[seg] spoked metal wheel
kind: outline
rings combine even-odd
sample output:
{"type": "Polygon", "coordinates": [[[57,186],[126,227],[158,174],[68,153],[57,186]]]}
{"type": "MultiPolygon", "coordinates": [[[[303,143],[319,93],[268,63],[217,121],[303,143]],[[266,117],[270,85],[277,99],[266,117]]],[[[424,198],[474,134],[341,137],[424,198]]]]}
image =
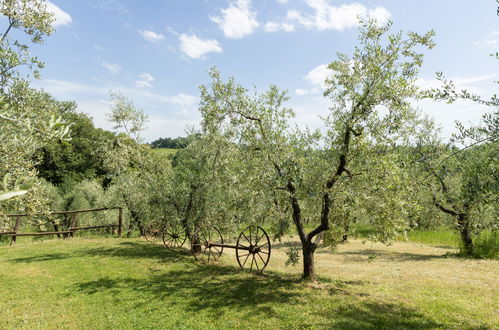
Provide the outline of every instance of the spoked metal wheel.
{"type": "Polygon", "coordinates": [[[199,228],[191,238],[191,251],[194,256],[196,260],[203,262],[215,261],[219,259],[223,251],[223,238],[221,232],[215,227],[199,228]]]}
{"type": "Polygon", "coordinates": [[[168,225],[163,228],[162,239],[165,247],[170,248],[177,248],[182,247],[186,240],[187,236],[183,227],[179,224],[172,225],[168,225]]]}
{"type": "Polygon", "coordinates": [[[269,263],[271,252],[271,248],[270,239],[264,229],[259,226],[249,226],[241,232],[237,240],[236,247],[236,255],[238,263],[243,270],[251,271],[256,270],[254,271],[262,272],[269,263]]]}
{"type": "Polygon", "coordinates": [[[144,231],[144,238],[149,242],[153,243],[161,237],[161,231],[159,228],[159,224],[155,222],[152,222],[145,226],[144,231]]]}

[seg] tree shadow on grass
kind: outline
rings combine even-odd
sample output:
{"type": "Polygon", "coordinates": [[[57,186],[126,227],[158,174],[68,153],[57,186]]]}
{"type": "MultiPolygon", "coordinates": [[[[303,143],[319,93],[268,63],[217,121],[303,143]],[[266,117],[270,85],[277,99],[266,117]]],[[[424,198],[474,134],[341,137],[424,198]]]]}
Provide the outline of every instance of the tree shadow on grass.
{"type": "Polygon", "coordinates": [[[317,287],[301,281],[297,277],[271,273],[264,275],[248,274],[235,267],[199,264],[193,263],[184,263],[185,269],[180,271],[155,271],[147,278],[111,278],[107,277],[92,281],[77,283],[75,289],[78,294],[111,294],[120,301],[120,296],[134,297],[148,297],[146,302],[139,302],[133,307],[139,309],[150,303],[154,300],[160,301],[163,306],[174,305],[177,312],[182,309],[188,319],[200,312],[213,322],[220,321],[226,313],[232,317],[270,319],[285,327],[292,310],[299,314],[306,312],[307,317],[303,322],[302,327],[327,328],[415,328],[419,329],[443,327],[442,325],[428,319],[417,310],[392,304],[370,301],[364,298],[369,295],[360,293],[363,281],[350,281],[330,280],[325,283],[319,282],[317,287]],[[326,296],[322,295],[325,289],[330,294],[326,296]],[[325,309],[324,304],[330,306],[325,309]]]}
{"type": "Polygon", "coordinates": [[[17,263],[26,263],[43,262],[47,261],[60,260],[70,258],[72,257],[71,254],[65,253],[49,253],[51,254],[46,254],[29,257],[23,257],[19,258],[11,259],[9,261],[17,263]]]}
{"type": "Polygon", "coordinates": [[[173,261],[183,259],[191,255],[187,249],[167,249],[164,245],[147,243],[129,242],[122,242],[117,245],[119,246],[104,248],[100,248],[84,249],[77,252],[77,256],[91,256],[114,257],[121,257],[129,259],[139,258],[140,259],[158,259],[158,261],[164,261],[169,260],[173,261]]]}
{"type": "Polygon", "coordinates": [[[364,301],[356,303],[351,303],[339,306],[338,308],[330,310],[325,314],[326,318],[334,321],[315,325],[313,325],[319,328],[356,329],[436,329],[447,328],[448,326],[426,317],[415,309],[390,303],[386,303],[371,301],[364,301]]]}
{"type": "MultiPolygon", "coordinates": [[[[365,261],[373,259],[382,260],[386,260],[398,262],[399,261],[426,261],[438,259],[445,259],[451,257],[457,257],[457,255],[452,253],[447,253],[439,255],[424,254],[403,252],[390,251],[374,249],[364,249],[366,250],[354,251],[349,251],[335,252],[335,254],[340,255],[347,256],[351,256],[352,261],[365,261]]],[[[328,251],[318,251],[317,254],[324,253],[328,253],[328,251]]]]}
{"type": "Polygon", "coordinates": [[[190,256],[188,249],[166,249],[163,245],[146,243],[130,242],[120,242],[117,246],[109,247],[89,248],[76,251],[69,253],[55,253],[43,254],[34,256],[11,259],[10,262],[21,263],[31,263],[58,260],[79,257],[90,257],[94,256],[103,257],[121,257],[129,259],[133,258],[148,259],[146,258],[156,259],[159,261],[176,261],[190,256]]]}

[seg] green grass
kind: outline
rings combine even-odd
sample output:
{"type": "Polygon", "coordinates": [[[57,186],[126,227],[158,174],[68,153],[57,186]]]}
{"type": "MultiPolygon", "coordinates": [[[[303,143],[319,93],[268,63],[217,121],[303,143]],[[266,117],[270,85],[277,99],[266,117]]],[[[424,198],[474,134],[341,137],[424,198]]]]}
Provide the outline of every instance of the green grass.
{"type": "Polygon", "coordinates": [[[173,158],[173,156],[177,153],[178,149],[162,148],[154,148],[156,149],[152,149],[157,153],[164,155],[169,158],[173,158]]]}
{"type": "Polygon", "coordinates": [[[204,328],[347,328],[352,329],[379,328],[460,328],[495,328],[498,324],[494,303],[497,307],[497,289],[492,285],[497,277],[497,262],[484,260],[481,267],[463,268],[463,259],[443,258],[407,243],[393,248],[366,246],[356,242],[342,245],[335,254],[323,248],[317,252],[318,271],[321,277],[318,283],[304,283],[299,280],[300,267],[284,268],[284,244],[275,244],[269,271],[263,275],[243,273],[237,266],[230,250],[219,264],[206,265],[195,262],[187,250],[169,251],[162,246],[148,243],[141,239],[91,238],[75,238],[64,240],[43,241],[0,247],[0,329],[25,328],[49,328],[94,329],[109,328],[132,329],[173,328],[195,329],[204,328]],[[453,279],[448,281],[440,275],[457,273],[473,279],[469,282],[453,279]],[[364,261],[366,253],[379,256],[372,262],[364,261]],[[422,268],[429,273],[420,279],[422,268]]]}
{"type": "Polygon", "coordinates": [[[457,231],[452,230],[447,228],[438,228],[440,229],[428,230],[414,230],[407,233],[407,239],[412,242],[416,242],[436,246],[441,246],[455,248],[459,248],[459,237],[457,231]]]}

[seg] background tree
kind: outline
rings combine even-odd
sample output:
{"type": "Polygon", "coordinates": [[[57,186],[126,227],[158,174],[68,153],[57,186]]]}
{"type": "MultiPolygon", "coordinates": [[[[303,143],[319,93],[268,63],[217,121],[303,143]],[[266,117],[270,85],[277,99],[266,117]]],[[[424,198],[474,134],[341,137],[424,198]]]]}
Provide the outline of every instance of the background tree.
{"type": "Polygon", "coordinates": [[[76,184],[84,180],[99,179],[104,185],[108,183],[107,180],[108,174],[104,166],[103,155],[106,152],[102,149],[110,143],[116,136],[111,132],[95,127],[90,116],[71,110],[60,114],[64,121],[71,123],[71,140],[53,140],[38,151],[36,157],[39,161],[36,167],[39,172],[39,176],[47,180],[55,185],[62,185],[62,190],[67,192],[76,184]]]}

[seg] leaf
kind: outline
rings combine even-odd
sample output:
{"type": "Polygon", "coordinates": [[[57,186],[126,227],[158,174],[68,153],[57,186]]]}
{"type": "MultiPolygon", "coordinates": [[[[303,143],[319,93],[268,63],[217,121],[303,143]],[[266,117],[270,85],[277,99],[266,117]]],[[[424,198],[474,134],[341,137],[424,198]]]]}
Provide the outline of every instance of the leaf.
{"type": "Polygon", "coordinates": [[[16,196],[18,196],[26,194],[29,191],[27,190],[18,190],[16,191],[12,191],[0,193],[0,201],[2,201],[7,200],[16,196]]]}
{"type": "Polygon", "coordinates": [[[9,173],[6,173],[3,178],[3,186],[5,190],[7,190],[9,175],[10,177],[9,173]]]}

